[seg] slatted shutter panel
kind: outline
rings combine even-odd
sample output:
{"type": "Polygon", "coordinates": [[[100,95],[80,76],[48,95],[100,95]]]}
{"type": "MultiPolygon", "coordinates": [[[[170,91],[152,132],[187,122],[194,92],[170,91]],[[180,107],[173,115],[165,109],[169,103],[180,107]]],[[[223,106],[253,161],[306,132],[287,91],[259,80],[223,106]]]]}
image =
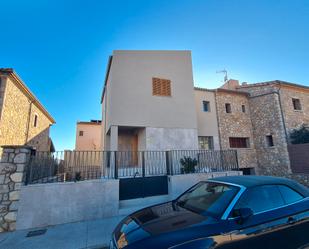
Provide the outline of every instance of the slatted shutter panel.
{"type": "Polygon", "coordinates": [[[152,87],[153,95],[164,96],[171,96],[171,81],[166,79],[154,78],[152,78],[152,87]]]}

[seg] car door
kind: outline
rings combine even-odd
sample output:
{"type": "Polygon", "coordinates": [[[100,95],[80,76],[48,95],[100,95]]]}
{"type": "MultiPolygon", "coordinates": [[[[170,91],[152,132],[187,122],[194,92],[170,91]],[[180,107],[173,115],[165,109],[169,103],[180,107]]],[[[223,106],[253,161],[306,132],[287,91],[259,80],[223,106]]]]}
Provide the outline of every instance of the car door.
{"type": "Polygon", "coordinates": [[[242,222],[237,217],[233,217],[233,211],[231,213],[229,219],[231,230],[230,237],[231,235],[231,243],[225,244],[216,248],[224,249],[233,248],[241,249],[239,248],[262,249],[287,248],[288,238],[280,236],[280,232],[274,233],[274,231],[278,231],[287,227],[290,218],[295,212],[294,208],[290,205],[287,206],[277,185],[263,185],[247,189],[235,206],[233,210],[236,210],[240,208],[251,208],[254,214],[242,222]]]}

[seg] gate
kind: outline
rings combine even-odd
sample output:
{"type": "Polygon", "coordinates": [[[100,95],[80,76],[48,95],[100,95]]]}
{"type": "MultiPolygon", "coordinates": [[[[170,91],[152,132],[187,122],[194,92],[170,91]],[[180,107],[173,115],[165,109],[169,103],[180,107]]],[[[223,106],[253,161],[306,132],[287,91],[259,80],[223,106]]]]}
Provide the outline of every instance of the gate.
{"type": "Polygon", "coordinates": [[[146,177],[124,178],[120,178],[119,181],[119,198],[120,200],[124,200],[138,198],[142,198],[150,196],[165,195],[169,194],[168,193],[168,180],[167,175],[163,176],[152,176],[146,177]]]}
{"type": "Polygon", "coordinates": [[[140,152],[132,151],[127,151],[123,152],[116,152],[115,169],[116,167],[117,176],[119,179],[119,199],[124,200],[137,198],[141,198],[151,196],[164,195],[168,194],[168,187],[167,166],[166,153],[162,151],[138,151],[140,152]],[[136,158],[136,160],[131,160],[132,158],[136,158]]]}

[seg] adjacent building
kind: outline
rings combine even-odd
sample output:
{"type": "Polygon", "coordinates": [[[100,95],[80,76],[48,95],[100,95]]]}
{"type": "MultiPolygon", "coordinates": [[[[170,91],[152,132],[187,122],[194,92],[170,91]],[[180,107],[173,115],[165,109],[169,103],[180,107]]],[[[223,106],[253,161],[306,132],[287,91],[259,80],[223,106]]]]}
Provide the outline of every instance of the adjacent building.
{"type": "Polygon", "coordinates": [[[75,150],[78,151],[100,151],[102,150],[101,143],[101,132],[102,128],[101,124],[101,120],[92,120],[89,122],[81,121],[77,122],[76,131],[76,139],[75,150]]]}
{"type": "Polygon", "coordinates": [[[16,73],[11,69],[2,69],[0,71],[0,146],[7,145],[27,145],[31,146],[38,151],[53,151],[54,147],[49,135],[50,127],[56,122],[53,118],[16,73]]]}

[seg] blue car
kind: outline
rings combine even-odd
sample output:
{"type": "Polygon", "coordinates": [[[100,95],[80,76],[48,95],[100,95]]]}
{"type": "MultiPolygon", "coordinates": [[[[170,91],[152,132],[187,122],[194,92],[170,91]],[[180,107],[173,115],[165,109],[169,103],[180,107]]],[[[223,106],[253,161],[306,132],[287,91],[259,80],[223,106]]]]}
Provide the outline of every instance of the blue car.
{"type": "Polygon", "coordinates": [[[309,248],[309,190],[304,186],[290,179],[262,176],[232,176],[216,178],[198,183],[173,201],[145,208],[130,215],[120,222],[114,231],[110,245],[110,249],[122,248],[131,249],[135,248],[148,249],[162,249],[166,248],[175,249],[206,249],[210,248],[223,249],[234,248],[239,249],[243,248],[254,249],[272,249],[277,248],[288,249],[309,248]]]}

